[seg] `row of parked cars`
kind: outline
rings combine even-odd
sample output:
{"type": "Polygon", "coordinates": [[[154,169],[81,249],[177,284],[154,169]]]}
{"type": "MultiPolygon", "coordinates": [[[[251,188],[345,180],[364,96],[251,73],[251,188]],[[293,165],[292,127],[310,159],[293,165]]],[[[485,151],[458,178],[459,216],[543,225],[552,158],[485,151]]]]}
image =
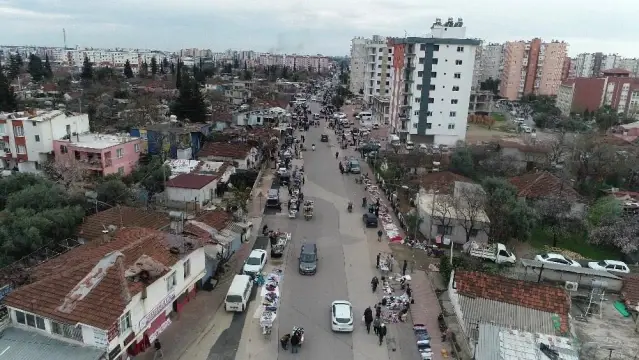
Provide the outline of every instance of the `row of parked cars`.
{"type": "MultiPolygon", "coordinates": [[[[616,260],[603,260],[599,261],[590,261],[585,263],[587,267],[592,269],[625,274],[630,273],[630,269],[626,263],[616,260]]],[[[561,254],[553,253],[547,253],[543,254],[540,254],[535,257],[535,260],[544,263],[577,267],[582,267],[582,264],[561,254]]]]}

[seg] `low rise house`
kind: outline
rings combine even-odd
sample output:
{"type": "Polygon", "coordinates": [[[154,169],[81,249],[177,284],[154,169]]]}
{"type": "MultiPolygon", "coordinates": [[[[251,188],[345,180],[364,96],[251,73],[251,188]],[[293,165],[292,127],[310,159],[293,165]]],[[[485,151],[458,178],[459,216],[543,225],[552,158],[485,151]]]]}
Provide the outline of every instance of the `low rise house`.
{"type": "Polygon", "coordinates": [[[126,175],[130,174],[138,163],[142,149],[142,139],[133,137],[127,134],[117,135],[113,135],[86,133],[84,134],[78,134],[58,140],[53,141],[55,156],[55,161],[67,165],[76,164],[100,176],[113,174],[126,175]]]}
{"type": "Polygon", "coordinates": [[[110,359],[121,359],[136,355],[149,348],[154,339],[171,323],[170,313],[178,311],[194,297],[197,282],[205,275],[205,255],[201,242],[195,239],[144,228],[121,228],[104,234],[102,240],[80,246],[37,266],[33,272],[32,283],[16,289],[4,299],[14,326],[75,344],[97,349],[110,359]]]}
{"type": "Polygon", "coordinates": [[[183,208],[183,206],[191,204],[193,209],[198,209],[204,205],[208,204],[212,199],[216,197],[216,193],[218,177],[213,175],[203,175],[191,173],[185,173],[177,176],[167,182],[165,188],[166,196],[170,207],[178,207],[183,208]]]}
{"type": "Polygon", "coordinates": [[[457,270],[452,273],[448,288],[448,293],[458,322],[462,331],[456,335],[458,340],[463,337],[469,349],[469,354],[473,354],[481,333],[478,328],[483,324],[489,324],[513,330],[526,331],[548,335],[565,336],[570,336],[570,325],[569,314],[571,305],[570,296],[563,288],[538,284],[485,273],[457,270]]]}
{"type": "Polygon", "coordinates": [[[579,194],[572,187],[569,183],[546,171],[539,171],[511,178],[510,183],[514,185],[518,191],[518,196],[532,202],[539,200],[558,199],[573,204],[571,214],[582,214],[585,210],[585,204],[581,203],[579,194]]]}
{"type": "Polygon", "coordinates": [[[209,142],[204,145],[202,149],[197,155],[198,160],[219,161],[232,162],[237,169],[243,170],[255,168],[259,164],[260,158],[258,149],[245,142],[236,141],[234,142],[209,142]]]}
{"type": "Polygon", "coordinates": [[[504,140],[499,142],[498,147],[500,153],[503,158],[511,161],[513,167],[521,171],[523,170],[530,171],[538,167],[546,167],[548,164],[550,149],[544,146],[535,144],[526,144],[516,141],[508,141],[504,140]]]}
{"type": "Polygon", "coordinates": [[[165,123],[148,125],[144,128],[131,129],[130,134],[144,139],[146,143],[146,147],[149,154],[154,155],[164,154],[173,159],[193,159],[194,154],[198,153],[203,143],[206,136],[210,134],[211,130],[211,124],[183,123],[173,120],[165,123]]]}

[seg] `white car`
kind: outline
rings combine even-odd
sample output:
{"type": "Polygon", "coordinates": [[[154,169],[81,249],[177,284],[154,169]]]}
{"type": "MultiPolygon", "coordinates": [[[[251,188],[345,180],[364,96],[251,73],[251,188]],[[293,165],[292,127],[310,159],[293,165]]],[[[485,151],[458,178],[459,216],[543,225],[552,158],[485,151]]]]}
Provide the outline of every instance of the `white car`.
{"type": "Polygon", "coordinates": [[[597,262],[589,262],[588,267],[593,269],[607,271],[611,272],[624,273],[626,274],[631,272],[628,265],[621,261],[613,260],[604,260],[597,262]]]}
{"type": "Polygon", "coordinates": [[[409,141],[410,142],[406,142],[405,146],[406,150],[411,151],[415,149],[415,147],[414,143],[409,141]]]}
{"type": "Polygon", "coordinates": [[[372,128],[375,129],[379,129],[379,124],[375,123],[372,128]]]}
{"type": "Polygon", "coordinates": [[[352,305],[350,302],[343,300],[337,300],[332,303],[331,308],[331,330],[338,332],[352,332],[354,328],[354,319],[352,305]]]}
{"type": "Polygon", "coordinates": [[[316,96],[312,96],[311,99],[311,101],[315,102],[316,100],[317,102],[317,97],[316,96]]]}
{"type": "Polygon", "coordinates": [[[576,267],[582,267],[579,263],[571,259],[560,254],[552,253],[548,253],[542,254],[536,256],[534,260],[545,263],[561,265],[576,267]]]}
{"type": "Polygon", "coordinates": [[[260,273],[263,269],[267,261],[267,253],[265,250],[257,249],[251,252],[245,263],[243,267],[243,274],[254,276],[260,273]]]}

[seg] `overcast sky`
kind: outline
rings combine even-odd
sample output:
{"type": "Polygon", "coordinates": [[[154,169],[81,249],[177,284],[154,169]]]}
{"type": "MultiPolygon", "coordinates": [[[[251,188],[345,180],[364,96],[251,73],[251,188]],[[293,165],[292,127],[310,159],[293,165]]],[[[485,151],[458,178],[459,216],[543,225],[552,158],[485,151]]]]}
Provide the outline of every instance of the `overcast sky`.
{"type": "Polygon", "coordinates": [[[177,50],[183,48],[207,48],[216,51],[235,49],[307,54],[347,55],[352,37],[376,34],[391,36],[425,36],[435,18],[462,17],[468,29],[468,37],[481,38],[491,43],[540,37],[546,41],[556,39],[568,42],[570,56],[583,52],[617,53],[627,57],[639,57],[639,24],[633,16],[639,13],[639,1],[614,0],[609,3],[590,0],[539,0],[526,2],[519,0],[450,0],[436,4],[428,0],[145,0],[0,0],[0,44],[19,45],[63,46],[62,27],[66,28],[68,46],[150,48],[166,50],[177,50]]]}

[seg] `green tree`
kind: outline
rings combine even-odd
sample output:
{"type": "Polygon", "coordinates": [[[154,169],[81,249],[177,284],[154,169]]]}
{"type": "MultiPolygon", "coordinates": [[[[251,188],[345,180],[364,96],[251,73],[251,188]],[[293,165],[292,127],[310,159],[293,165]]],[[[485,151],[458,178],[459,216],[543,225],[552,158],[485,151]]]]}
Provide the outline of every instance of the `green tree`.
{"type": "Polygon", "coordinates": [[[82,70],[81,74],[81,78],[84,80],[92,80],[94,75],[93,70],[93,64],[92,64],[87,56],[84,57],[84,58],[82,70]]]}
{"type": "Polygon", "coordinates": [[[21,61],[19,57],[19,53],[18,55],[10,55],[9,60],[9,65],[8,69],[7,76],[10,82],[14,80],[18,77],[21,72],[22,68],[21,61]]]}
{"type": "Polygon", "coordinates": [[[191,122],[205,122],[207,117],[207,111],[203,96],[199,83],[186,72],[182,75],[182,79],[178,97],[172,105],[171,109],[173,114],[182,120],[187,119],[191,122]]]}
{"type": "Polygon", "coordinates": [[[252,79],[252,75],[251,71],[247,70],[244,70],[242,73],[242,79],[247,81],[252,79]]]}
{"type": "Polygon", "coordinates": [[[129,79],[134,77],[134,76],[130,61],[128,60],[126,60],[124,67],[123,74],[124,72],[125,77],[129,79]]]}
{"type": "Polygon", "coordinates": [[[177,67],[175,74],[176,78],[176,89],[180,89],[182,84],[182,80],[183,76],[182,71],[182,65],[181,61],[178,60],[177,67]]]}
{"type": "Polygon", "coordinates": [[[16,53],[15,58],[16,63],[18,67],[22,68],[24,65],[23,59],[20,53],[16,53]]]}
{"type": "Polygon", "coordinates": [[[165,56],[162,61],[162,68],[166,69],[170,67],[170,65],[168,60],[165,56]]]}
{"type": "Polygon", "coordinates": [[[48,54],[45,56],[44,69],[44,74],[45,78],[50,79],[53,77],[53,73],[48,54]]]}
{"type": "Polygon", "coordinates": [[[521,240],[526,240],[530,238],[532,231],[537,224],[538,216],[534,209],[527,205],[524,199],[519,199],[517,195],[517,189],[505,179],[492,177],[484,179],[482,183],[486,196],[486,201],[484,205],[484,210],[490,221],[488,233],[492,241],[506,243],[513,238],[521,240]]]}
{"type": "Polygon", "coordinates": [[[244,71],[248,71],[248,66],[247,61],[244,61],[244,71]]]}
{"type": "Polygon", "coordinates": [[[233,68],[235,69],[239,69],[240,66],[239,59],[238,60],[237,58],[233,60],[233,68]]]}
{"type": "Polygon", "coordinates": [[[0,111],[10,112],[17,110],[18,104],[15,94],[11,88],[9,79],[5,75],[2,66],[0,66],[0,111]]]}
{"type": "Polygon", "coordinates": [[[164,165],[164,158],[161,156],[156,156],[151,158],[149,162],[145,164],[140,164],[130,175],[123,179],[124,183],[138,184],[144,188],[151,195],[164,191],[164,185],[171,175],[171,167],[164,165]]]}
{"type": "Polygon", "coordinates": [[[109,179],[98,184],[96,188],[97,198],[99,201],[113,206],[118,205],[124,205],[129,203],[132,196],[132,194],[130,190],[122,180],[118,179],[109,179]]]}
{"type": "Polygon", "coordinates": [[[283,66],[281,72],[281,78],[286,79],[290,78],[289,77],[289,68],[287,66],[283,66]]]}
{"type": "Polygon", "coordinates": [[[153,56],[151,60],[151,73],[153,76],[157,75],[158,71],[158,64],[157,60],[155,56],[153,56]]]}
{"type": "Polygon", "coordinates": [[[476,174],[474,166],[474,161],[473,156],[471,151],[468,147],[464,146],[459,146],[455,148],[455,149],[451,157],[451,170],[457,173],[470,178],[474,178],[476,174]]]}
{"type": "Polygon", "coordinates": [[[140,78],[144,78],[148,77],[149,73],[149,66],[147,62],[146,61],[141,64],[139,74],[138,74],[140,78]]]}
{"type": "Polygon", "coordinates": [[[233,72],[232,64],[228,63],[224,65],[223,69],[223,73],[231,75],[233,72]]]}
{"type": "Polygon", "coordinates": [[[619,114],[615,109],[608,105],[606,105],[598,109],[594,114],[594,118],[596,123],[600,130],[605,131],[609,129],[615,125],[619,124],[621,121],[619,114]]]}
{"type": "Polygon", "coordinates": [[[623,207],[621,201],[613,196],[607,196],[599,199],[589,208],[586,219],[588,223],[591,227],[597,227],[604,223],[612,223],[623,215],[623,207]]]}
{"type": "Polygon", "coordinates": [[[245,188],[231,188],[230,196],[225,198],[224,204],[227,210],[238,214],[243,217],[247,215],[249,210],[248,205],[251,198],[251,190],[250,186],[245,188]]]}

